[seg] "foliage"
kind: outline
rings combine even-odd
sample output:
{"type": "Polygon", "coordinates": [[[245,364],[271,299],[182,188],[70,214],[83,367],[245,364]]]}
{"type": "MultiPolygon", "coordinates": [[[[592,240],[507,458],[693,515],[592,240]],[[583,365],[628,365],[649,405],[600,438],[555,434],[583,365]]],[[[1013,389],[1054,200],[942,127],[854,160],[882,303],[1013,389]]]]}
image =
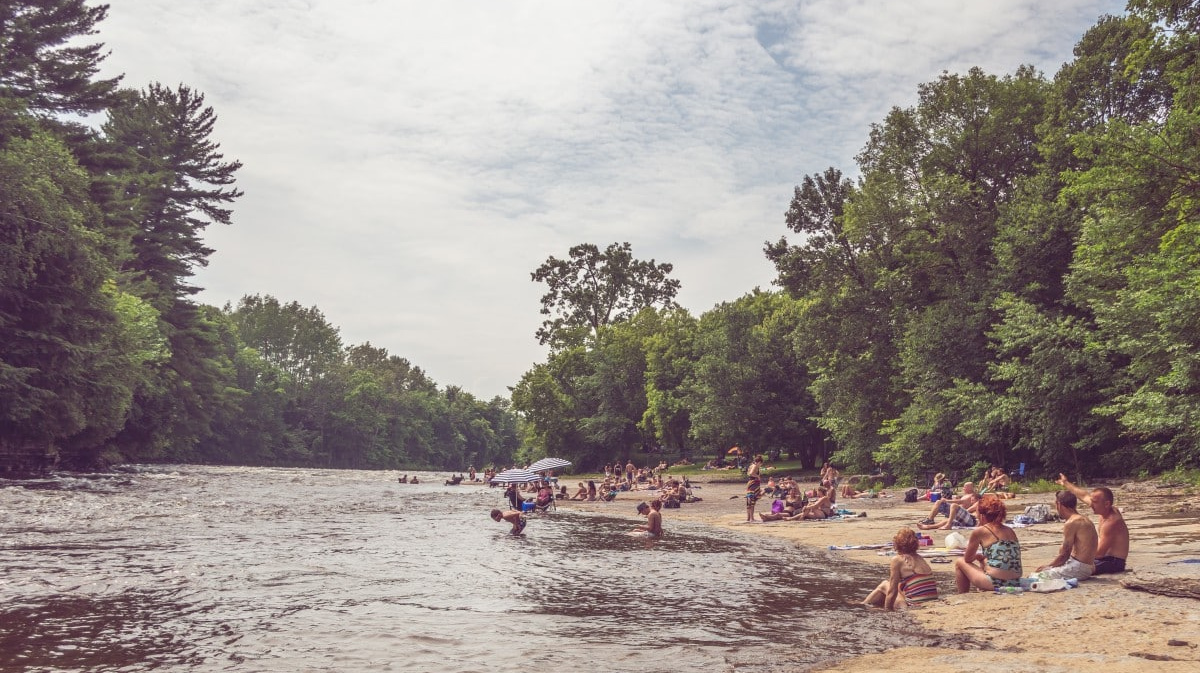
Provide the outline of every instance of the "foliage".
{"type": "Polygon", "coordinates": [[[96,33],[95,26],[105,18],[109,5],[88,7],[83,0],[0,0],[0,98],[14,98],[31,111],[41,113],[87,113],[102,110],[110,101],[121,77],[101,80],[93,79],[105,57],[100,43],[84,44],[79,40],[96,33]]]}
{"type": "Polygon", "coordinates": [[[52,466],[94,469],[108,460],[173,461],[373,468],[390,467],[464,469],[470,464],[508,463],[518,448],[520,427],[506,400],[481,401],[453,385],[442,389],[411,363],[367,344],[347,348],[319,310],[256,295],[223,310],[193,302],[192,273],[213,254],[202,238],[207,225],[232,223],[232,205],[241,194],[234,181],[240,162],[225,159],[214,137],[217,116],[197,90],[154,83],[140,90],[116,90],[120,78],[96,79],[103,45],[86,41],[108,9],[105,5],[89,7],[81,0],[0,1],[0,470],[34,470],[52,466]],[[105,113],[99,129],[82,125],[80,113],[105,113]]]}
{"type": "Polygon", "coordinates": [[[626,242],[610,244],[602,253],[594,244],[578,244],[569,250],[568,259],[549,258],[531,274],[532,281],[545,283],[548,289],[541,299],[541,314],[554,317],[546,319],[536,333],[539,343],[558,347],[579,342],[584,334],[596,335],[601,328],[613,322],[628,319],[644,308],[655,306],[670,308],[675,306],[674,298],[680,286],[679,281],[668,277],[673,268],[671,264],[640,260],[633,258],[631,245],[626,242]]]}
{"type": "Polygon", "coordinates": [[[1043,478],[1040,478],[1029,481],[1021,482],[1014,482],[1010,490],[1013,492],[1028,493],[1054,493],[1063,489],[1054,481],[1043,478]]]}

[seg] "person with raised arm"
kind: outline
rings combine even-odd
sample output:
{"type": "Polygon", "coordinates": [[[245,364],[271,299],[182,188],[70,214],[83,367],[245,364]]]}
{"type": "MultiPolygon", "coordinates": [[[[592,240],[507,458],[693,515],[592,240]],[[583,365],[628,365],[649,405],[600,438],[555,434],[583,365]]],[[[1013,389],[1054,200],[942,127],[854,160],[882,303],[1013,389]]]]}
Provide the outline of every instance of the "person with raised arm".
{"type": "Polygon", "coordinates": [[[1129,530],[1121,512],[1114,505],[1114,497],[1112,491],[1105,487],[1096,487],[1088,491],[1070,482],[1065,475],[1060,473],[1057,483],[1075,495],[1078,500],[1090,506],[1093,512],[1101,518],[1097,526],[1098,536],[1094,575],[1117,573],[1124,572],[1130,546],[1129,530]]]}

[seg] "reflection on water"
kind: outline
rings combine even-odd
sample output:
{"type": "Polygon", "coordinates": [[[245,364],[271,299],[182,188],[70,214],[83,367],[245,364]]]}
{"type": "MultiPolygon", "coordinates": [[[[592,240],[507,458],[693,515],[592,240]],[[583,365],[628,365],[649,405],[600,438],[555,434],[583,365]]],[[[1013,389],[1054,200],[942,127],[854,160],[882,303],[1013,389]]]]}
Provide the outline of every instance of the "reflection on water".
{"type": "Polygon", "coordinates": [[[505,672],[548,666],[616,670],[776,671],[922,639],[902,618],[847,605],[879,581],[880,568],[857,569],[776,541],[670,522],[666,538],[655,542],[625,535],[636,521],[629,503],[614,503],[611,517],[564,511],[532,518],[524,536],[515,538],[486,514],[503,501],[501,491],[475,485],[445,487],[441,475],[424,475],[426,484],[397,484],[390,473],[234,468],[147,468],[138,473],[16,483],[0,489],[0,671],[124,670],[345,671],[443,670],[505,672]]]}

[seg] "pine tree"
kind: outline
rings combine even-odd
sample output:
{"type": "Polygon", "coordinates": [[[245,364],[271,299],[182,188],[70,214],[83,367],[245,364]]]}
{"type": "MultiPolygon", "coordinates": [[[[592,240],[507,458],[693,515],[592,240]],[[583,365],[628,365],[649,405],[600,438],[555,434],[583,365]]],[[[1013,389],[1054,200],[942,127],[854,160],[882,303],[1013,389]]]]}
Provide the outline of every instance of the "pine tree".
{"type": "Polygon", "coordinates": [[[83,0],[0,0],[0,98],[18,99],[32,112],[50,114],[64,112],[88,113],[102,110],[111,102],[121,77],[93,80],[107,54],[102,52],[103,43],[77,44],[77,38],[96,34],[95,25],[105,18],[109,5],[87,6],[83,0]]]}

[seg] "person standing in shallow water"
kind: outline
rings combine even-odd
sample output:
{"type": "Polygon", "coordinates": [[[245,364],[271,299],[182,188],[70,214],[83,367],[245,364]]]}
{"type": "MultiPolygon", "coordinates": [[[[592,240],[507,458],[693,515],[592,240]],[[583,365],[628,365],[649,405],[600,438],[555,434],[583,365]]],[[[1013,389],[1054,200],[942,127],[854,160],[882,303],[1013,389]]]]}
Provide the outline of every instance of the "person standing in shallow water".
{"type": "Polygon", "coordinates": [[[497,522],[504,521],[508,522],[512,525],[511,534],[515,536],[521,535],[526,526],[527,521],[520,511],[512,510],[504,512],[498,509],[492,509],[490,514],[492,519],[497,522]]]}
{"type": "Polygon", "coordinates": [[[663,533],[661,509],[663,502],[659,499],[655,499],[648,505],[644,502],[639,503],[637,507],[638,513],[647,517],[647,525],[637,527],[631,532],[634,534],[643,534],[647,537],[660,538],[663,533]]]}

